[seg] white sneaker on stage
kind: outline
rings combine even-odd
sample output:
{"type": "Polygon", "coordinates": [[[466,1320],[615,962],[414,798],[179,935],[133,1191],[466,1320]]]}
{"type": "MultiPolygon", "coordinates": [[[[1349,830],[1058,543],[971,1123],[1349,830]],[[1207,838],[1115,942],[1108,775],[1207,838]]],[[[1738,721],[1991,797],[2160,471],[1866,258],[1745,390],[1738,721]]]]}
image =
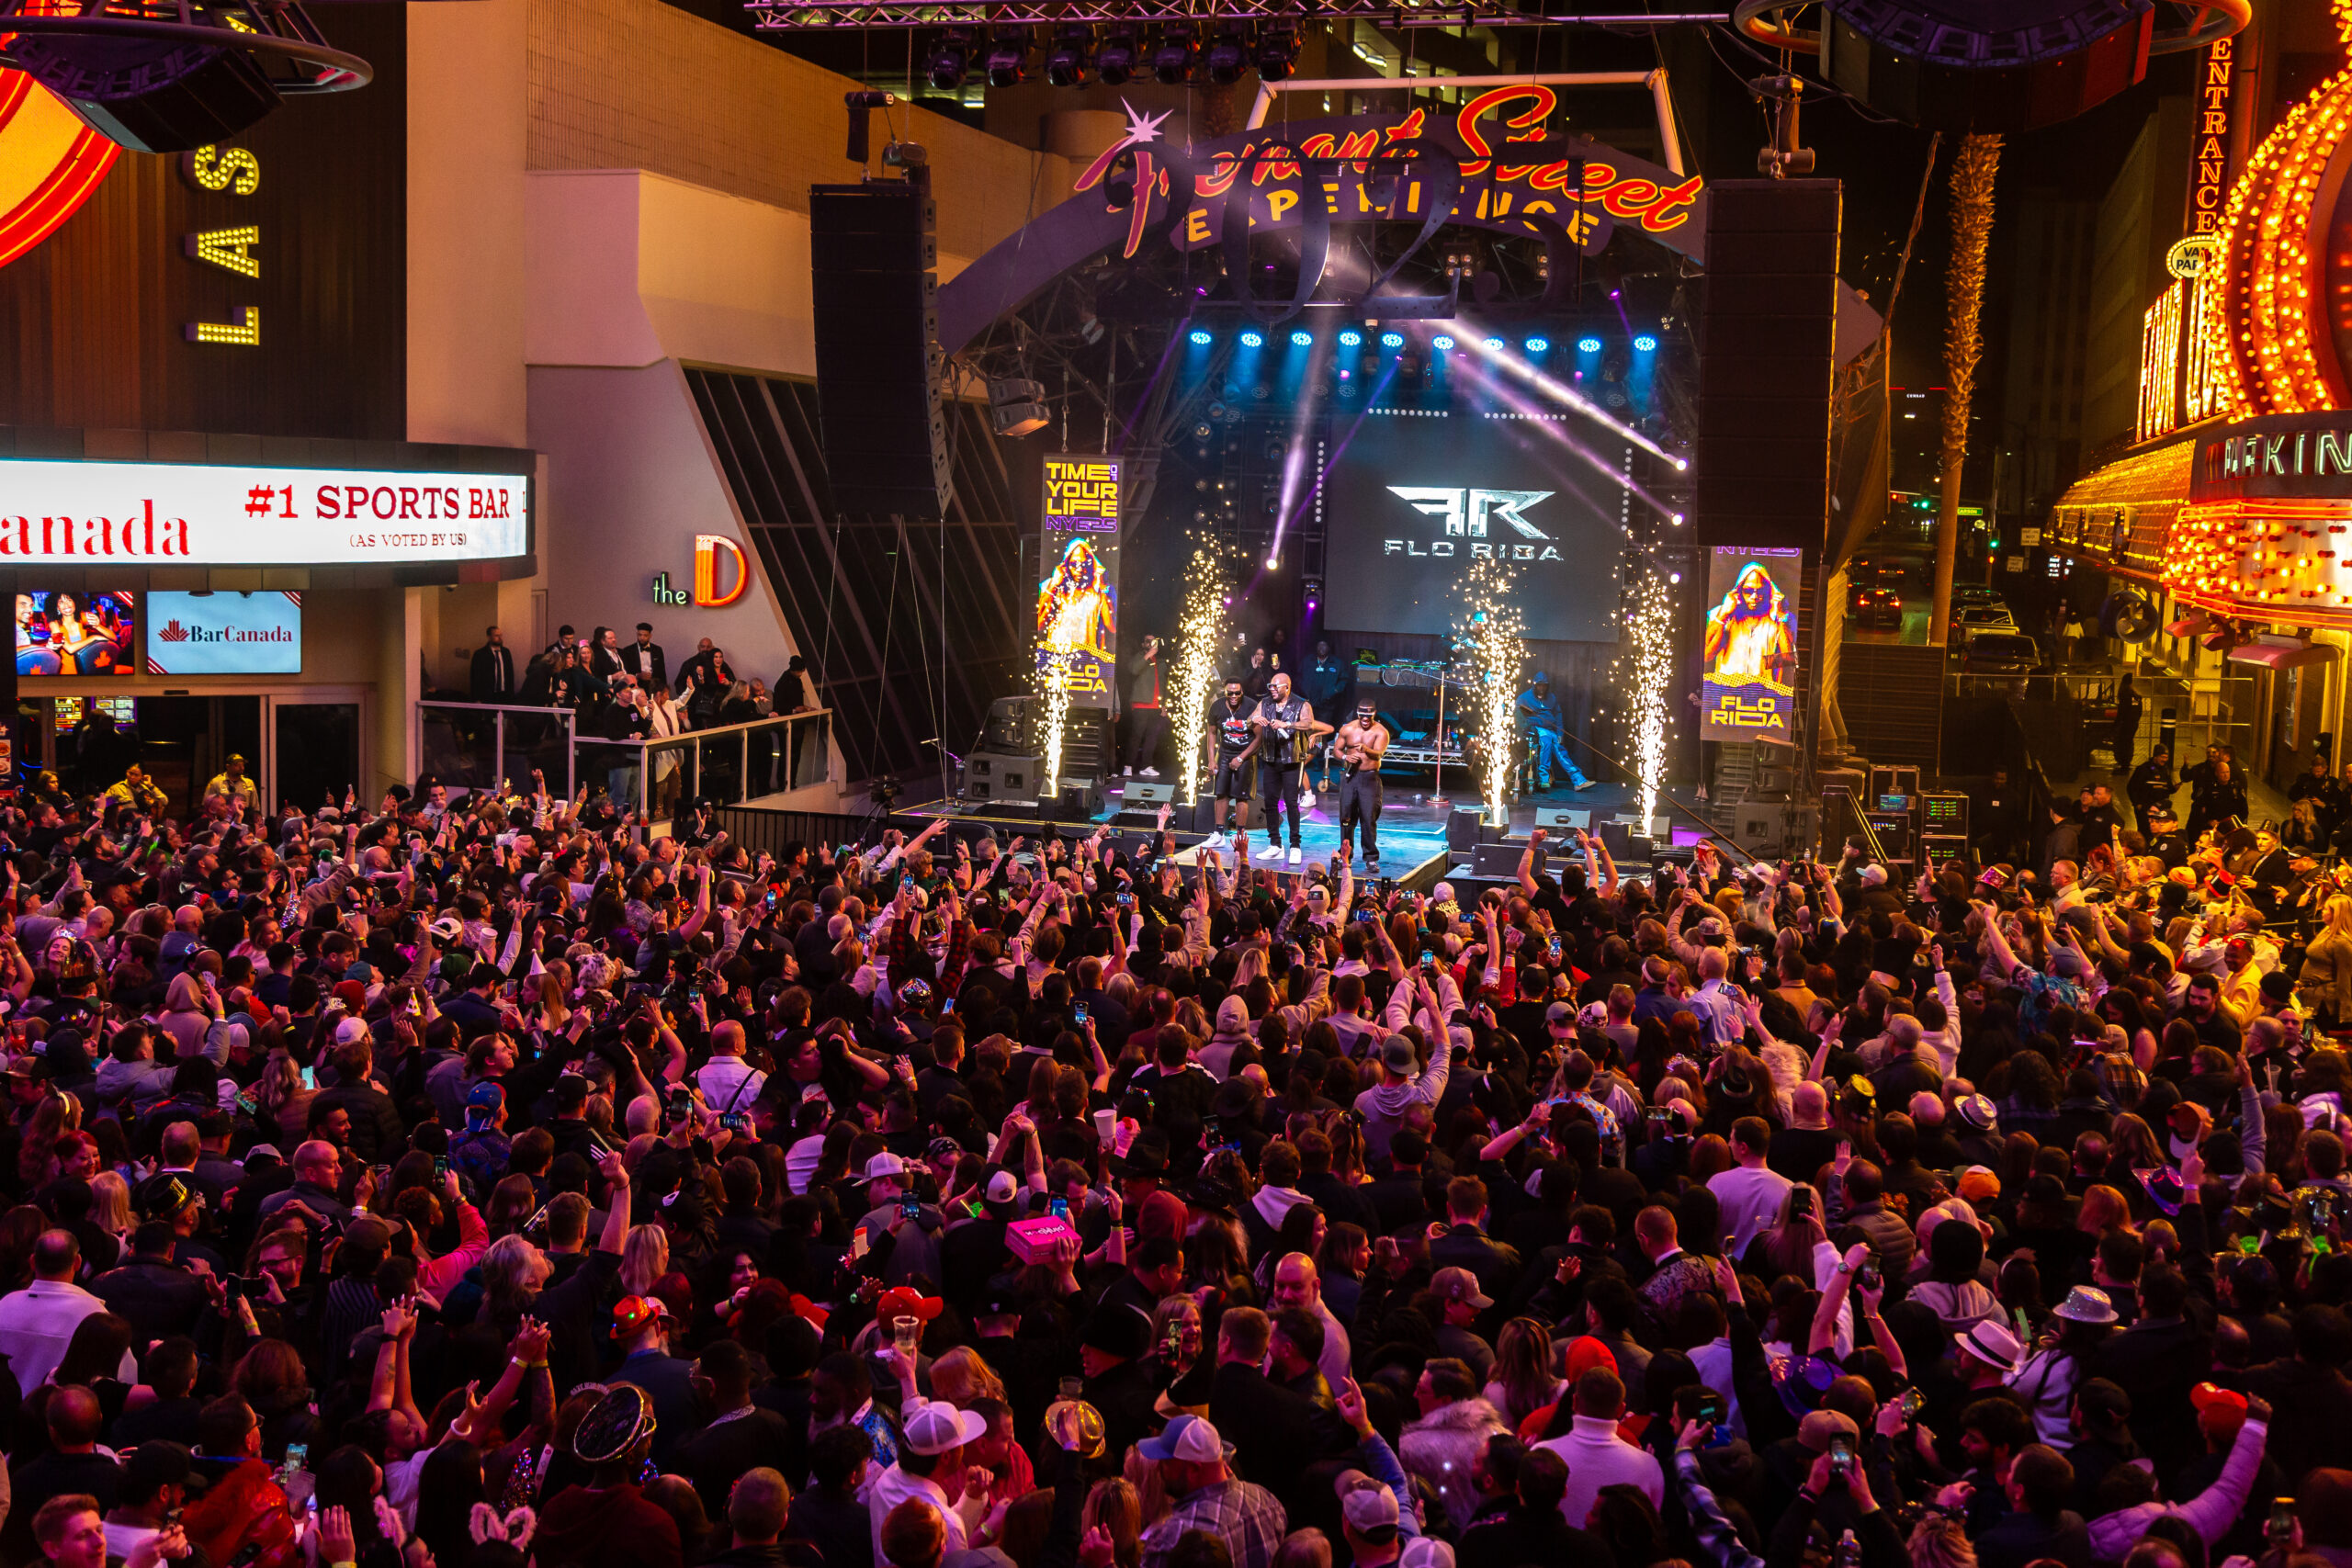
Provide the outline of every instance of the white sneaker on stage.
{"type": "Polygon", "coordinates": [[[1295,845],[1288,851],[1287,864],[1295,869],[1304,863],[1303,848],[1295,845]]]}
{"type": "Polygon", "coordinates": [[[1303,789],[1299,800],[1301,812],[1308,812],[1315,809],[1317,802],[1316,793],[1312,787],[1303,789]]]}
{"type": "Polygon", "coordinates": [[[1274,843],[1261,851],[1255,858],[1261,861],[1274,863],[1280,863],[1283,858],[1283,851],[1279,843],[1274,843]]]}
{"type": "Polygon", "coordinates": [[[1222,852],[1228,848],[1229,842],[1227,834],[1220,829],[1210,835],[1200,847],[1222,852]]]}
{"type": "Polygon", "coordinates": [[[1121,777],[1130,777],[1134,776],[1135,770],[1131,767],[1122,767],[1121,773],[1121,777]]]}
{"type": "Polygon", "coordinates": [[[1159,771],[1153,767],[1147,766],[1140,771],[1139,776],[1148,780],[1156,780],[1160,776],[1159,771]]]}

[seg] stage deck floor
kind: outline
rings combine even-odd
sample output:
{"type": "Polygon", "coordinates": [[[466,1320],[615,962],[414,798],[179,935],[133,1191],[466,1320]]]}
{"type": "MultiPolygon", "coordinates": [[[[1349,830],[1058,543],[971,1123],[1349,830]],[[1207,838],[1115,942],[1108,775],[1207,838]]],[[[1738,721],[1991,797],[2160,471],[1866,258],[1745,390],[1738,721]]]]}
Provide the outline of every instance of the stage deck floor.
{"type": "MultiPolygon", "coordinates": [[[[1446,824],[1451,809],[1477,803],[1474,795],[1451,793],[1436,800],[1405,784],[1388,784],[1379,827],[1382,874],[1423,889],[1437,880],[1469,876],[1468,857],[1450,855],[1446,848],[1446,824]]],[[[1525,838],[1540,808],[1569,806],[1595,812],[1595,820],[1639,809],[1632,786],[1599,782],[1583,793],[1562,788],[1532,794],[1511,803],[1510,837],[1525,838]]],[[[1327,864],[1340,846],[1338,792],[1318,790],[1314,809],[1302,814],[1300,836],[1305,863],[1327,864]]],[[[907,816],[988,823],[997,828],[1000,840],[1037,822],[990,808],[987,803],[932,803],[908,807],[907,816]]],[[[1270,843],[1262,818],[1262,802],[1252,802],[1250,848],[1253,866],[1273,867],[1279,863],[1262,858],[1270,843]]],[[[1106,807],[1091,820],[1109,824],[1120,812],[1125,780],[1114,779],[1106,795],[1106,807]]],[[[1187,865],[1197,863],[1199,839],[1185,832],[1177,861],[1187,865]]],[[[1687,843],[1698,831],[1697,823],[1678,816],[1675,840],[1687,843]]],[[[1353,868],[1360,876],[1366,872],[1360,841],[1355,847],[1353,868]]],[[[1287,870],[1287,826],[1284,822],[1282,869],[1287,870]]],[[[1139,831],[1144,824],[1120,823],[1123,832],[1139,831]]],[[[1059,829],[1067,835],[1080,825],[1064,821],[1059,829]]],[[[1628,873],[1647,873],[1645,865],[1623,867],[1628,873]]],[[[1674,791],[1686,807],[1692,803],[1674,791]]]]}

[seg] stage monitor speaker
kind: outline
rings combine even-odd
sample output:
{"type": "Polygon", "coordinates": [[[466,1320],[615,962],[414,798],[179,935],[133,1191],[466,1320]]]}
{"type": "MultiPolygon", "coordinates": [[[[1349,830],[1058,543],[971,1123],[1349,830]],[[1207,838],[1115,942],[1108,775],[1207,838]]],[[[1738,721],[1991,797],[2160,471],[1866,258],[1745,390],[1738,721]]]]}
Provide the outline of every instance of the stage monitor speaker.
{"type": "Polygon", "coordinates": [[[1123,784],[1122,807],[1130,809],[1146,806],[1155,810],[1160,804],[1173,805],[1178,786],[1170,783],[1157,783],[1130,779],[1123,784]]]}
{"type": "Polygon", "coordinates": [[[1001,697],[990,704],[981,739],[985,750],[1002,752],[1019,752],[1028,750],[1034,742],[1030,715],[1031,698],[1022,695],[1001,697]]]}
{"type": "Polygon", "coordinates": [[[1458,856],[1465,855],[1478,843],[1498,841],[1501,832],[1487,824],[1482,807],[1476,806],[1455,806],[1449,811],[1446,826],[1446,844],[1449,851],[1458,856]]]}
{"type": "Polygon", "coordinates": [[[935,207],[925,176],[915,180],[869,180],[854,186],[813,186],[810,189],[811,298],[822,444],[832,508],[841,513],[892,513],[932,521],[943,517],[953,481],[940,384],[942,359],[937,344],[935,207]]]}
{"type": "Polygon", "coordinates": [[[1489,842],[1472,845],[1470,852],[1472,874],[1481,878],[1495,878],[1516,881],[1521,859],[1525,851],[1524,845],[1517,843],[1489,842]]]}
{"type": "Polygon", "coordinates": [[[1042,781],[1041,758],[1035,754],[977,752],[966,760],[965,792],[967,799],[978,801],[1035,801],[1042,781]]]}
{"type": "MultiPolygon", "coordinates": [[[[1061,778],[1058,799],[1041,805],[1041,809],[1048,812],[1055,822],[1065,827],[1091,822],[1102,810],[1104,803],[1102,782],[1098,778],[1065,773],[1061,778]]],[[[1044,779],[1037,780],[1036,788],[1042,791],[1044,779]]]]}
{"type": "Polygon", "coordinates": [[[1594,812],[1591,808],[1545,807],[1535,809],[1533,825],[1544,828],[1555,836],[1571,834],[1578,830],[1591,832],[1594,812]]]}
{"type": "Polygon", "coordinates": [[[1646,863],[1653,852],[1653,842],[1647,834],[1640,832],[1634,824],[1613,818],[1601,818],[1596,831],[1612,860],[1622,867],[1646,863]]]}
{"type": "Polygon", "coordinates": [[[1825,547],[1830,493],[1830,434],[1841,197],[1836,180],[1720,180],[1710,185],[1699,336],[1700,374],[1690,508],[1700,547],[1802,548],[1813,565],[1825,547]]]}

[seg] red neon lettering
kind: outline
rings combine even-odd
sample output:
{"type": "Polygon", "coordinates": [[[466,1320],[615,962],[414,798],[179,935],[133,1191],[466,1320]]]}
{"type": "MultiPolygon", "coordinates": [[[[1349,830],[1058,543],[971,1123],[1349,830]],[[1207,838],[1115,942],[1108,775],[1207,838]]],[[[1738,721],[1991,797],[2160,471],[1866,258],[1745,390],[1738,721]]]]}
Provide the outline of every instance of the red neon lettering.
{"type": "Polygon", "coordinates": [[[1556,106],[1556,95],[1548,87],[1532,83],[1488,89],[1466,103],[1457,117],[1456,134],[1476,158],[1462,164],[1462,176],[1469,179],[1485,174],[1489,166],[1493,149],[1476,123],[1489,111],[1508,104],[1524,101],[1531,107],[1518,114],[1505,117],[1505,123],[1516,130],[1535,130],[1543,125],[1556,106]]]}

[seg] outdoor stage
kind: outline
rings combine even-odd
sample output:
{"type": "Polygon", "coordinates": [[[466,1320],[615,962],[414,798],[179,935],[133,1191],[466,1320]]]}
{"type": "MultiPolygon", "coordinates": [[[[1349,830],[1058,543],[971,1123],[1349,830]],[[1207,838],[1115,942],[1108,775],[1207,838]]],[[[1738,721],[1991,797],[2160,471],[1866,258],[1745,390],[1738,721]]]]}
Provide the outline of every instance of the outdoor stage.
{"type": "MultiPolygon", "coordinates": [[[[1445,879],[1464,887],[1510,882],[1510,874],[1477,875],[1470,853],[1448,851],[1447,828],[1450,812],[1477,805],[1475,793],[1452,791],[1433,803],[1408,779],[1385,782],[1385,802],[1379,827],[1383,874],[1420,892],[1445,879]]],[[[1563,788],[1529,795],[1512,803],[1506,839],[1522,845],[1542,810],[1556,807],[1590,811],[1596,824],[1611,817],[1634,814],[1639,804],[1630,785],[1600,783],[1581,793],[1563,788]]],[[[956,824],[988,828],[1001,845],[1014,836],[1037,837],[1040,820],[984,803],[934,802],[908,807],[899,816],[926,819],[943,817],[956,824]]],[[[1315,809],[1302,815],[1302,844],[1306,863],[1326,864],[1340,847],[1337,789],[1318,792],[1315,809]]],[[[1114,779],[1103,808],[1088,821],[1113,825],[1123,837],[1148,832],[1148,820],[1119,821],[1124,781],[1114,779]]],[[[1286,857],[1280,863],[1260,858],[1270,843],[1262,818],[1262,802],[1252,802],[1250,850],[1253,867],[1288,869],[1286,857]]],[[[1669,809],[1663,795],[1657,809],[1675,818],[1673,842],[1685,847],[1705,834],[1697,819],[1669,809]]],[[[1204,834],[1179,830],[1179,864],[1196,865],[1204,834]]],[[[1649,863],[1627,863],[1620,857],[1621,874],[1646,878],[1649,863]]],[[[1082,830],[1081,823],[1064,819],[1054,828],[1066,837],[1082,830]]],[[[1571,839],[1566,850],[1548,850],[1554,864],[1575,849],[1571,839]]],[[[1360,877],[1365,870],[1359,842],[1352,867],[1360,877]]],[[[1685,809],[1692,805],[1687,792],[1669,792],[1685,809]]]]}

